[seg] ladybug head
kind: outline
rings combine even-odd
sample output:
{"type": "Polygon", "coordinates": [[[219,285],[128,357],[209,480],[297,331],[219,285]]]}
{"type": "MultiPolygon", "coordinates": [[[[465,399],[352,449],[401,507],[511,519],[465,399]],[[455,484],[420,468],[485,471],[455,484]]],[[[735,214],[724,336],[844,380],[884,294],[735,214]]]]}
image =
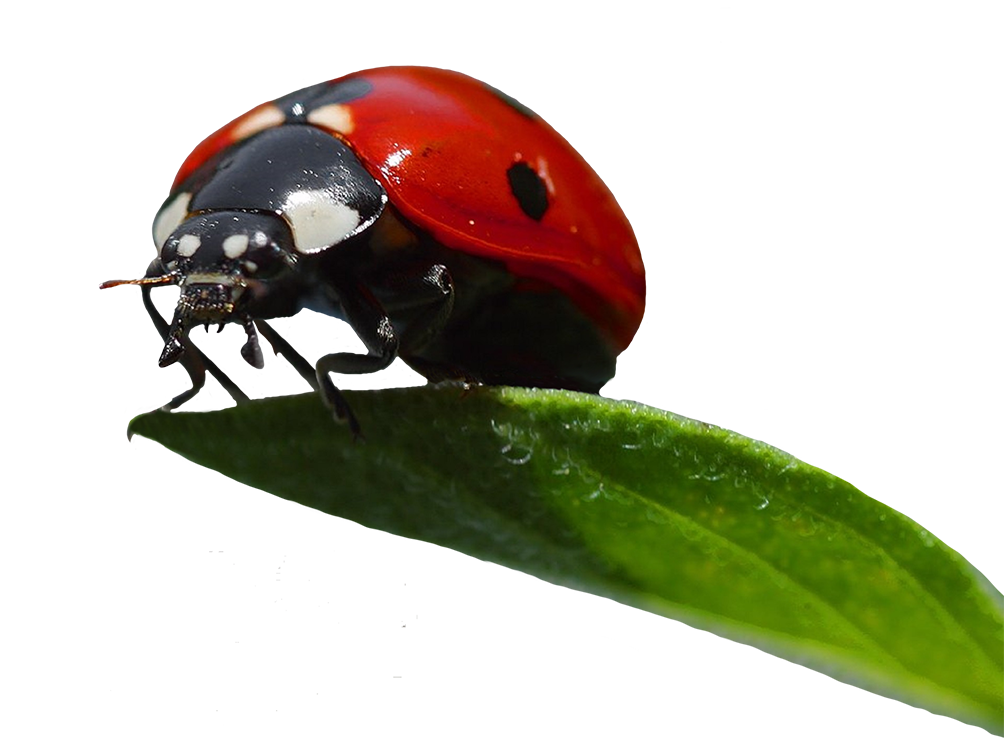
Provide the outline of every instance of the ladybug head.
{"type": "MultiPolygon", "coordinates": [[[[220,330],[228,320],[236,319],[244,322],[247,333],[252,331],[251,321],[258,303],[266,297],[270,280],[292,269],[295,262],[286,249],[292,248],[292,239],[288,225],[280,218],[265,212],[236,211],[232,212],[213,212],[192,217],[180,224],[164,243],[161,253],[161,263],[171,279],[182,290],[174,322],[160,358],[161,368],[167,367],[179,359],[184,351],[180,335],[189,324],[195,322],[220,322],[220,330]]],[[[241,350],[246,360],[255,361],[253,341],[249,340],[241,350]]]]}
{"type": "Polygon", "coordinates": [[[164,243],[160,253],[164,275],[104,283],[105,288],[127,284],[176,286],[181,292],[173,323],[159,361],[162,369],[176,362],[186,352],[181,337],[189,323],[219,322],[220,330],[229,319],[243,322],[249,337],[240,350],[242,356],[250,365],[258,361],[252,334],[252,320],[268,302],[270,290],[278,278],[288,278],[297,261],[288,250],[294,246],[288,223],[271,213],[241,210],[232,212],[214,212],[191,217],[180,224],[164,243]]]}

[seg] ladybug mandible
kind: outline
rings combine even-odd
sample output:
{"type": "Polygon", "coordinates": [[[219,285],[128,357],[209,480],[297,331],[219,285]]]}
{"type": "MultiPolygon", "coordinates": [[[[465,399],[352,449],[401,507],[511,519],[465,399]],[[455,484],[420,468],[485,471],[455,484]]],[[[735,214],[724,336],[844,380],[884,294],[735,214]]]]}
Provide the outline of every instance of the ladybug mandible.
{"type": "Polygon", "coordinates": [[[165,342],[159,365],[183,364],[193,385],[163,407],[172,410],[196,395],[210,372],[238,403],[248,400],[244,393],[189,341],[188,332],[197,325],[240,323],[248,336],[241,355],[254,367],[263,366],[257,331],[296,368],[356,435],[360,428],[330,373],[375,373],[399,357],[431,381],[458,379],[476,383],[550,387],[596,392],[614,375],[616,356],[629,344],[641,321],[645,296],[644,268],[632,228],[607,187],[574,149],[534,112],[484,83],[455,72],[423,67],[390,67],[364,71],[303,89],[253,109],[206,138],[183,163],[152,227],[158,254],[142,279],[109,281],[101,285],[140,284],[145,307],[165,342]],[[293,315],[304,307],[338,317],[350,323],[368,352],[329,354],[311,366],[265,320],[293,315]],[[153,307],[150,287],[180,285],[180,298],[170,325],[153,307]]]}

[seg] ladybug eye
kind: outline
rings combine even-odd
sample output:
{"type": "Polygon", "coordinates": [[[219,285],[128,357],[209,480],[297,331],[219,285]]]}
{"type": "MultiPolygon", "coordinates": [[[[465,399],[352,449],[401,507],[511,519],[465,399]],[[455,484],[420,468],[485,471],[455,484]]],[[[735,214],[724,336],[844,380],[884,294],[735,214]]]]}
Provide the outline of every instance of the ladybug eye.
{"type": "Polygon", "coordinates": [[[166,270],[173,271],[194,255],[201,245],[201,238],[197,235],[189,233],[170,237],[161,250],[160,259],[166,270]]]}
{"type": "Polygon", "coordinates": [[[289,268],[286,255],[276,243],[270,243],[266,241],[265,245],[250,248],[241,260],[241,268],[246,275],[258,279],[266,279],[272,277],[289,268]]]}

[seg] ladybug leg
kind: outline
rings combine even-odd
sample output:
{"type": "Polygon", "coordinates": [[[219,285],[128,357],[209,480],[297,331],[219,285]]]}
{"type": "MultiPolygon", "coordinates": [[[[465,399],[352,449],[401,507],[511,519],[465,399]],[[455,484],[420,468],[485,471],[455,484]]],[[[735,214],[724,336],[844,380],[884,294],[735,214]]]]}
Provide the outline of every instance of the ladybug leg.
{"type": "Polygon", "coordinates": [[[352,439],[357,441],[362,439],[362,429],[344,396],[338,390],[331,378],[329,371],[322,371],[321,360],[317,360],[317,381],[320,386],[320,395],[327,407],[334,412],[334,420],[340,423],[348,424],[348,431],[352,433],[352,439]]]}
{"type": "Polygon", "coordinates": [[[455,297],[453,282],[448,270],[443,264],[435,264],[422,276],[422,287],[424,292],[428,294],[430,304],[424,312],[416,317],[402,335],[401,351],[405,353],[418,352],[441,331],[452,313],[455,297]]]}
{"type": "MultiPolygon", "coordinates": [[[[189,386],[176,395],[165,401],[169,411],[175,411],[189,403],[199,392],[206,383],[207,372],[232,397],[238,400],[247,399],[248,389],[205,353],[196,341],[183,333],[182,340],[184,351],[181,357],[181,363],[189,379],[189,386]]],[[[154,301],[152,285],[145,285],[140,288],[141,301],[162,339],[167,340],[171,332],[172,322],[154,301]]]]}
{"type": "Polygon", "coordinates": [[[303,357],[265,321],[256,319],[254,322],[259,332],[272,347],[275,354],[283,356],[294,368],[311,386],[314,391],[319,391],[315,368],[303,357]]]}
{"type": "Polygon", "coordinates": [[[366,286],[355,282],[337,282],[331,286],[332,302],[337,302],[349,323],[355,328],[355,333],[369,352],[350,351],[329,353],[317,359],[319,376],[319,364],[323,363],[326,370],[341,373],[367,373],[381,369],[393,360],[398,350],[398,335],[383,305],[366,286]]]}
{"type": "Polygon", "coordinates": [[[255,368],[259,369],[263,368],[264,364],[263,358],[258,341],[254,323],[251,319],[244,320],[244,328],[248,339],[245,344],[241,349],[241,354],[245,361],[255,368]]]}
{"type": "MultiPolygon", "coordinates": [[[[262,337],[272,349],[272,353],[284,363],[300,374],[304,380],[318,384],[317,373],[309,358],[290,342],[278,327],[267,321],[256,319],[255,324],[262,337]]],[[[329,379],[319,380],[322,386],[321,395],[327,407],[334,411],[336,420],[346,422],[354,440],[362,439],[362,431],[344,396],[336,389],[329,379]]]]}
{"type": "Polygon", "coordinates": [[[411,368],[432,382],[454,379],[466,379],[465,374],[460,370],[444,370],[441,364],[428,361],[422,355],[427,346],[439,336],[453,313],[455,302],[455,290],[452,277],[447,267],[441,264],[435,264],[422,274],[416,274],[416,270],[408,269],[405,274],[406,278],[420,281],[419,287],[409,287],[406,292],[408,301],[407,307],[400,307],[405,313],[403,317],[407,322],[407,327],[401,330],[400,355],[411,368]]]}
{"type": "Polygon", "coordinates": [[[399,339],[392,322],[383,307],[370,290],[357,282],[343,279],[339,275],[332,279],[329,292],[341,307],[344,317],[369,351],[365,354],[345,352],[329,354],[318,359],[315,369],[322,399],[334,412],[337,419],[347,420],[355,436],[359,435],[358,424],[342,394],[330,379],[330,373],[353,374],[375,373],[388,367],[398,355],[399,339]]]}

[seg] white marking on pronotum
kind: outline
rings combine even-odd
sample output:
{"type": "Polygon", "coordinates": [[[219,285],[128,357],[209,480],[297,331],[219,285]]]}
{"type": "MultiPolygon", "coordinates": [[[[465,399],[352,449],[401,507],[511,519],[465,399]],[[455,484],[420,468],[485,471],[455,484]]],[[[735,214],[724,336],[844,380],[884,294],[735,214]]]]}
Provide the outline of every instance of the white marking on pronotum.
{"type": "Polygon", "coordinates": [[[304,253],[316,252],[330,247],[353,234],[360,225],[360,217],[359,212],[348,206],[337,202],[331,194],[322,190],[311,190],[292,193],[283,208],[283,212],[290,223],[295,245],[299,252],[304,253]]]}
{"type": "Polygon", "coordinates": [[[169,236],[180,224],[185,219],[192,196],[188,191],[179,194],[161,209],[155,218],[153,230],[154,240],[158,251],[162,249],[169,236]]]}
{"type": "Polygon", "coordinates": [[[235,142],[244,139],[269,128],[279,126],[285,122],[285,117],[282,111],[270,102],[256,108],[240,118],[231,131],[231,136],[235,142]]]}
{"type": "Polygon", "coordinates": [[[229,259],[236,259],[243,255],[247,250],[249,245],[249,237],[245,234],[234,234],[225,238],[222,244],[222,248],[225,256],[229,259]]]}
{"type": "Polygon", "coordinates": [[[351,110],[348,106],[341,104],[327,104],[314,109],[307,116],[307,122],[315,125],[324,127],[338,133],[346,135],[351,134],[354,129],[354,123],[351,110]]]}
{"type": "Polygon", "coordinates": [[[179,240],[177,250],[178,255],[184,257],[189,257],[193,256],[201,245],[201,240],[198,236],[191,234],[183,234],[179,240]]]}

